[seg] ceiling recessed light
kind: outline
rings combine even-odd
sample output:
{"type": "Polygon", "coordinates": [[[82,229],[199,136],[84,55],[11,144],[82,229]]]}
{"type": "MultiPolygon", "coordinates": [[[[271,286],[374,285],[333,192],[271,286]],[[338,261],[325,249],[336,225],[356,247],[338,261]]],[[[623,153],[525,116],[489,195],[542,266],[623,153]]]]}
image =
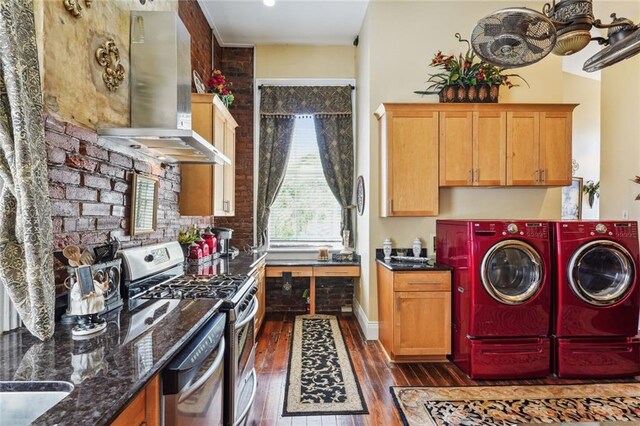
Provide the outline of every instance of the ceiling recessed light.
{"type": "Polygon", "coordinates": [[[275,0],[263,0],[263,4],[270,7],[275,5],[275,0]]]}

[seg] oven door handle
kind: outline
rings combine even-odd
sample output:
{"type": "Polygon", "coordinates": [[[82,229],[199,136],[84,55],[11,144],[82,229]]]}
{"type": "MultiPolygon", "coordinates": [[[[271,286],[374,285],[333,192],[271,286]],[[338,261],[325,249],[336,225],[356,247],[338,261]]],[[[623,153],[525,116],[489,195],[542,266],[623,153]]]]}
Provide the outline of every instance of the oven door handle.
{"type": "Polygon", "coordinates": [[[238,418],[238,420],[232,425],[237,426],[243,423],[253,405],[256,396],[257,390],[257,380],[255,368],[251,371],[251,376],[253,376],[253,382],[254,384],[251,396],[249,402],[246,407],[238,418]]]}
{"type": "Polygon", "coordinates": [[[178,402],[182,402],[183,401],[191,396],[201,388],[207,380],[209,380],[218,369],[223,361],[224,354],[225,350],[225,341],[224,337],[222,337],[218,346],[218,352],[215,359],[205,373],[195,383],[191,384],[186,388],[182,391],[178,402]]]}
{"type": "Polygon", "coordinates": [[[245,326],[248,322],[252,320],[256,317],[259,307],[259,303],[255,295],[254,295],[252,299],[253,308],[250,314],[240,322],[235,325],[235,330],[237,330],[245,326]]]}

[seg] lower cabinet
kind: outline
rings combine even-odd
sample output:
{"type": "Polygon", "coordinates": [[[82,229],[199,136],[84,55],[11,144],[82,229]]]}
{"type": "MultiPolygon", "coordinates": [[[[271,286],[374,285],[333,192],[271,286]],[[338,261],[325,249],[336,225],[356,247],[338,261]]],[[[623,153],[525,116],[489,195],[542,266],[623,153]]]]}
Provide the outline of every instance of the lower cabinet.
{"type": "Polygon", "coordinates": [[[377,267],[378,279],[379,339],[387,355],[392,362],[435,361],[445,361],[451,349],[451,276],[449,271],[401,271],[393,272],[378,263],[377,267]]]}
{"type": "Polygon", "coordinates": [[[257,290],[256,297],[258,301],[258,312],[256,316],[255,323],[255,333],[258,333],[264,321],[266,310],[266,271],[265,262],[264,260],[260,262],[257,268],[256,274],[257,286],[257,290]]]}
{"type": "Polygon", "coordinates": [[[112,422],[112,426],[156,426],[160,425],[160,390],[159,377],[157,374],[147,385],[147,386],[137,393],[134,398],[119,416],[112,422]]]}

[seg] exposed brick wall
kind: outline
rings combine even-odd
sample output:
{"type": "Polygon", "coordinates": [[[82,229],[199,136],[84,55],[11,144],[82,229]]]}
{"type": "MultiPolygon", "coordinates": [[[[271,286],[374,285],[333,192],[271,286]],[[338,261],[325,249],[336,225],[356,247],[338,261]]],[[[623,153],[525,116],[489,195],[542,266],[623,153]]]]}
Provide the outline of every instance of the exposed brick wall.
{"type": "MultiPolygon", "coordinates": [[[[148,160],[130,157],[97,145],[97,134],[93,131],[60,121],[50,116],[45,119],[45,138],[49,168],[49,186],[51,202],[54,239],[53,248],[56,253],[67,245],[72,244],[89,249],[101,244],[109,237],[117,236],[124,248],[175,240],[180,229],[192,225],[204,226],[213,223],[213,217],[180,217],[178,202],[180,187],[180,173],[178,167],[148,160]],[[159,179],[157,231],[132,237],[130,233],[131,182],[134,172],[149,175],[159,179]]],[[[63,282],[66,275],[64,264],[58,260],[56,264],[57,295],[64,292],[63,282]]]]}
{"type": "MultiPolygon", "coordinates": [[[[180,0],[178,10],[179,16],[189,31],[191,38],[191,61],[192,69],[197,71],[202,78],[205,86],[212,73],[212,44],[213,36],[207,20],[196,0],[180,0]]],[[[195,93],[195,87],[192,88],[195,93]]]]}
{"type": "MultiPolygon", "coordinates": [[[[302,297],[305,290],[309,288],[309,278],[292,278],[292,290],[290,294],[286,294],[282,292],[282,280],[279,278],[267,278],[266,283],[266,308],[267,312],[305,312],[306,308],[306,299],[302,297]]],[[[333,278],[316,278],[316,312],[336,312],[340,311],[342,306],[352,306],[354,283],[353,278],[344,278],[337,277],[333,278]]]]}
{"type": "Polygon", "coordinates": [[[239,248],[253,244],[253,215],[254,143],[253,137],[254,115],[254,48],[230,48],[224,47],[220,49],[220,62],[216,64],[216,68],[220,68],[229,81],[233,82],[233,91],[235,99],[231,111],[232,115],[239,125],[236,131],[236,144],[235,183],[236,187],[235,200],[235,217],[216,217],[216,225],[234,229],[232,244],[239,248]]]}

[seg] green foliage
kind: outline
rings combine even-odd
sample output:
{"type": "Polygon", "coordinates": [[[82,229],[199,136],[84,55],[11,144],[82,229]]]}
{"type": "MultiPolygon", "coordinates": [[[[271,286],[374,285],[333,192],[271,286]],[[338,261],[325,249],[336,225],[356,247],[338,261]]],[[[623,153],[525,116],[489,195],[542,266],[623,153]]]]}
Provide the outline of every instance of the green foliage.
{"type": "Polygon", "coordinates": [[[191,227],[186,231],[179,231],[178,240],[179,243],[185,245],[189,245],[194,242],[195,242],[198,237],[197,236],[197,230],[195,227],[191,227]]]}
{"type": "Polygon", "coordinates": [[[595,198],[599,198],[599,189],[600,183],[598,180],[595,184],[593,180],[589,180],[584,186],[583,188],[583,192],[588,195],[588,203],[590,207],[593,207],[593,203],[595,202],[595,198]]]}

